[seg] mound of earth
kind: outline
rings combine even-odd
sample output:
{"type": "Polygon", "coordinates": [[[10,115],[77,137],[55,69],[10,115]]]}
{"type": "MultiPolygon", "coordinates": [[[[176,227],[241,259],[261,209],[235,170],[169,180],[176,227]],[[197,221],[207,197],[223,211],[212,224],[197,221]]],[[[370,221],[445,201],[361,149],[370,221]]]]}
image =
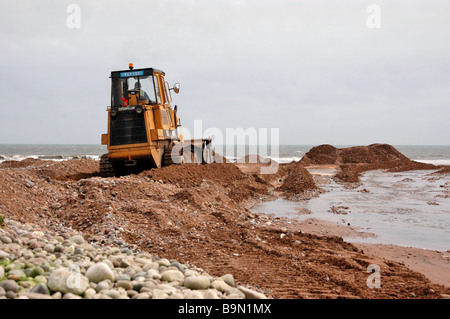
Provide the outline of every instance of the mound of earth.
{"type": "Polygon", "coordinates": [[[284,165],[281,165],[278,174],[282,179],[282,183],[276,190],[282,191],[285,196],[292,199],[292,197],[298,197],[300,189],[303,192],[317,189],[316,185],[311,174],[298,162],[292,162],[284,165]]]}
{"type": "Polygon", "coordinates": [[[431,164],[420,163],[411,160],[404,155],[392,146],[387,144],[374,144],[367,146],[358,146],[338,149],[331,145],[322,145],[314,147],[299,161],[303,166],[320,165],[340,165],[340,171],[335,177],[345,182],[358,182],[360,174],[367,170],[382,169],[386,169],[393,172],[412,170],[431,169],[436,169],[437,167],[431,164]]]}

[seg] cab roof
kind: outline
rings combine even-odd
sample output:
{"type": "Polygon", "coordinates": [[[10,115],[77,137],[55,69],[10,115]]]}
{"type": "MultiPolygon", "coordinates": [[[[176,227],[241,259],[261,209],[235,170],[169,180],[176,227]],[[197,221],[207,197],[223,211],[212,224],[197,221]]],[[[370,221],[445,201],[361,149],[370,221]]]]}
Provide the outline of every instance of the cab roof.
{"type": "Polygon", "coordinates": [[[160,74],[165,75],[166,74],[162,71],[157,69],[151,68],[144,68],[142,69],[137,69],[129,70],[131,69],[126,70],[114,71],[111,72],[111,77],[114,78],[123,78],[139,76],[145,76],[152,75],[156,72],[157,73],[162,73],[160,74]]]}

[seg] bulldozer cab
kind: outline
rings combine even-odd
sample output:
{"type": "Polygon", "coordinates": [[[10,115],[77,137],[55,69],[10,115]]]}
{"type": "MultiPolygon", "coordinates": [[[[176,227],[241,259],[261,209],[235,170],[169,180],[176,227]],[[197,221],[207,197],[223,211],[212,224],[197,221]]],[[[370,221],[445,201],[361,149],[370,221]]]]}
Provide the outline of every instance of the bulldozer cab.
{"type": "Polygon", "coordinates": [[[151,104],[162,104],[169,105],[171,98],[167,89],[167,83],[164,79],[164,73],[160,71],[156,73],[154,69],[141,69],[141,70],[117,72],[112,72],[111,76],[112,80],[112,90],[111,107],[131,106],[151,104]],[[163,83],[163,92],[160,91],[161,83],[163,83]]]}

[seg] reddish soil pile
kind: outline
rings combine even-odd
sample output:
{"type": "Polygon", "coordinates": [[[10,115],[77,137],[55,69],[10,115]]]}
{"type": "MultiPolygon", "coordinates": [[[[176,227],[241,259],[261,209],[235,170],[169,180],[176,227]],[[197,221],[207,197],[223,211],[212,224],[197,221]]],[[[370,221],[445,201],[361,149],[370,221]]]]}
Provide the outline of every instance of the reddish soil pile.
{"type": "MultiPolygon", "coordinates": [[[[34,162],[24,167],[0,167],[0,215],[15,219],[22,222],[32,222],[50,230],[71,229],[82,232],[94,242],[142,249],[155,255],[203,268],[214,277],[229,273],[233,274],[238,284],[249,285],[275,298],[412,298],[437,298],[443,293],[449,293],[449,289],[430,283],[424,276],[410,270],[403,265],[367,255],[352,245],[337,237],[321,237],[302,233],[295,222],[250,213],[245,207],[274,190],[268,179],[255,171],[247,173],[232,164],[193,165],[173,166],[118,178],[101,178],[96,176],[98,162],[90,160],[71,160],[63,162],[34,162]],[[382,289],[369,289],[366,284],[368,274],[366,269],[369,264],[379,264],[382,274],[382,289]]],[[[314,187],[300,163],[293,163],[282,167],[276,176],[284,182],[280,188],[289,191],[290,187],[314,187]]]]}
{"type": "Polygon", "coordinates": [[[283,180],[282,184],[276,190],[282,191],[286,195],[290,198],[293,196],[299,195],[299,190],[304,191],[318,189],[310,173],[298,162],[292,162],[281,166],[280,167],[278,174],[283,180]]]}
{"type": "Polygon", "coordinates": [[[367,146],[359,146],[339,149],[329,145],[321,145],[313,148],[301,159],[300,163],[306,166],[330,164],[335,165],[340,165],[340,171],[335,177],[345,182],[358,182],[360,174],[365,171],[377,169],[386,169],[393,172],[412,170],[431,169],[436,169],[437,167],[431,164],[426,164],[413,161],[406,157],[392,146],[385,144],[374,144],[367,146]]]}

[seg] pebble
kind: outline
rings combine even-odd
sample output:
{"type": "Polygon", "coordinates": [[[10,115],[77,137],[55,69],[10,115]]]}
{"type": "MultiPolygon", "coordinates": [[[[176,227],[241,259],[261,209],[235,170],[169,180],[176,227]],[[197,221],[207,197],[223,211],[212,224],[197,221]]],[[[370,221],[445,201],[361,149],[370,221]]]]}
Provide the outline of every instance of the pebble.
{"type": "Polygon", "coordinates": [[[242,292],[243,292],[247,300],[248,299],[266,299],[265,295],[261,293],[255,291],[251,289],[240,286],[237,288],[242,292]]]}
{"type": "Polygon", "coordinates": [[[30,289],[30,292],[35,293],[41,294],[50,295],[49,289],[48,288],[46,284],[40,283],[30,289]]]}
{"type": "Polygon", "coordinates": [[[107,264],[103,263],[98,263],[96,264],[91,266],[86,272],[86,276],[89,280],[89,281],[97,283],[104,280],[109,279],[112,281],[114,280],[114,274],[111,269],[107,264]]]}
{"type": "Polygon", "coordinates": [[[54,299],[49,295],[39,293],[35,293],[30,291],[31,292],[25,292],[21,294],[18,298],[19,299],[23,299],[20,297],[27,297],[24,299],[54,299]]]}
{"type": "Polygon", "coordinates": [[[106,280],[99,282],[96,287],[95,290],[98,292],[105,290],[111,289],[110,288],[110,281],[106,280]]]}
{"type": "Polygon", "coordinates": [[[89,287],[89,279],[79,273],[74,272],[70,272],[64,267],[55,270],[51,272],[48,281],[48,286],[52,291],[56,292],[58,291],[62,293],[72,293],[78,295],[83,294],[85,290],[89,287]]]}
{"type": "Polygon", "coordinates": [[[235,287],[235,282],[234,278],[232,274],[227,274],[221,277],[221,279],[227,284],[232,287],[235,287]]]}
{"type": "Polygon", "coordinates": [[[3,259],[8,258],[9,256],[9,254],[2,250],[0,250],[0,260],[3,259]]]}
{"type": "Polygon", "coordinates": [[[17,281],[25,279],[27,277],[23,271],[19,269],[13,269],[15,270],[11,270],[8,275],[8,279],[11,279],[17,281]]]}
{"type": "Polygon", "coordinates": [[[184,287],[191,289],[207,289],[209,288],[211,283],[210,282],[209,278],[203,275],[198,275],[200,276],[192,276],[186,277],[185,281],[184,282],[184,287]]]}
{"type": "Polygon", "coordinates": [[[126,290],[132,290],[133,286],[133,285],[131,281],[121,280],[119,281],[118,281],[116,286],[119,288],[124,288],[126,290]]]}
{"type": "Polygon", "coordinates": [[[6,236],[2,236],[1,238],[0,236],[0,239],[3,243],[7,244],[12,243],[12,239],[10,237],[6,236]]]}
{"type": "Polygon", "coordinates": [[[184,279],[184,274],[178,270],[165,270],[161,275],[161,280],[164,281],[171,282],[176,281],[180,281],[184,279]]]}
{"type": "Polygon", "coordinates": [[[1,287],[7,292],[11,291],[14,292],[18,292],[19,290],[19,285],[15,282],[17,281],[11,280],[5,280],[1,282],[0,283],[0,287],[1,287]]]}
{"type": "Polygon", "coordinates": [[[70,240],[72,242],[79,245],[84,244],[84,242],[85,242],[83,237],[78,235],[71,237],[70,240]]]}
{"type": "MultiPolygon", "coordinates": [[[[147,253],[136,253],[128,247],[110,247],[87,243],[81,235],[72,236],[73,230],[58,232],[42,231],[35,226],[29,224],[23,225],[7,219],[7,232],[0,228],[0,263],[0,298],[39,299],[148,299],[186,298],[191,299],[246,298],[244,292],[235,287],[234,277],[230,274],[216,278],[173,260],[153,256],[147,253]]],[[[253,291],[245,291],[251,298],[265,296],[253,291]]],[[[132,248],[137,250],[137,246],[132,248]]]]}

